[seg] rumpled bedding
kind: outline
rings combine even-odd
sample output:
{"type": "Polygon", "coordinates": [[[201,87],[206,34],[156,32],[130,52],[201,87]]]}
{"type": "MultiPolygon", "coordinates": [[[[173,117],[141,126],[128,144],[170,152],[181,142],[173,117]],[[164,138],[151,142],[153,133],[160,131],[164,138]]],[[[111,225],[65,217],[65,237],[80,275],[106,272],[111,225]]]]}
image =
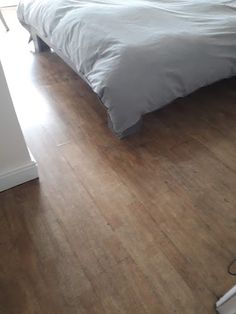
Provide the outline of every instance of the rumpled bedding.
{"type": "Polygon", "coordinates": [[[236,75],[236,0],[81,0],[22,0],[18,7],[18,17],[22,24],[37,30],[38,35],[48,39],[73,65],[77,72],[84,76],[107,109],[114,132],[120,136],[128,129],[138,123],[144,114],[158,109],[169,103],[175,99],[189,94],[195,90],[219,80],[236,75]]]}

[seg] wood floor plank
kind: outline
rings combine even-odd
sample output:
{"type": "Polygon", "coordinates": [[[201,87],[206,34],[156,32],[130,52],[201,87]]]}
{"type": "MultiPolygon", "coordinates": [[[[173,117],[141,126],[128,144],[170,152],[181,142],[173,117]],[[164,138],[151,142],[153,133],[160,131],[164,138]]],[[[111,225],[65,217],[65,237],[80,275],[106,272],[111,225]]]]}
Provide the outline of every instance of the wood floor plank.
{"type": "Polygon", "coordinates": [[[0,314],[111,314],[115,313],[180,314],[214,314],[216,300],[235,284],[235,279],[227,274],[227,266],[234,257],[236,250],[236,107],[235,78],[217,83],[176,101],[163,109],[145,116],[142,130],[134,136],[121,141],[114,137],[107,126],[106,111],[87,85],[53,53],[47,52],[37,55],[26,45],[27,35],[18,24],[15,15],[15,9],[4,10],[12,30],[7,34],[0,33],[2,59],[18,116],[28,145],[39,165],[40,181],[30,182],[0,194],[0,314]]]}
{"type": "MultiPolygon", "coordinates": [[[[157,231],[159,226],[153,222],[147,214],[146,209],[141,202],[135,202],[134,196],[130,195],[128,196],[129,191],[126,191],[125,185],[118,181],[118,177],[113,170],[109,170],[102,160],[98,161],[98,157],[97,157],[95,162],[93,157],[98,155],[90,153],[86,155],[91,157],[86,158],[81,151],[81,146],[77,146],[68,144],[62,147],[63,152],[76,170],[79,176],[85,183],[87,188],[98,203],[101,210],[115,214],[116,216],[115,222],[119,221],[119,224],[113,225],[116,232],[122,240],[123,245],[126,246],[129,241],[130,243],[127,248],[127,251],[131,252],[133,259],[139,264],[139,258],[143,263],[143,256],[146,257],[144,264],[147,263],[149,258],[153,258],[159,251],[159,255],[163,247],[156,245],[158,244],[157,231]],[[108,185],[104,184],[99,186],[99,182],[107,182],[108,185]],[[92,165],[99,167],[96,172],[92,165]],[[124,195],[123,199],[118,195],[124,195]],[[128,199],[130,199],[130,203],[126,203],[128,199]],[[134,246],[136,250],[134,254],[133,253],[134,246]],[[108,177],[106,173],[110,172],[108,177]],[[112,203],[108,203],[110,199],[112,203]]],[[[157,221],[165,215],[157,210],[157,221]]],[[[178,283],[179,285],[183,284],[183,280],[178,277],[178,283]]],[[[171,217],[171,213],[167,213],[167,219],[171,217]]],[[[199,305],[198,310],[204,312],[199,305]]],[[[179,211],[176,214],[178,220],[179,211]]],[[[157,282],[161,280],[156,277],[157,282]]],[[[171,307],[167,302],[167,306],[171,307]]],[[[155,278],[154,274],[152,277],[155,278]]]]}

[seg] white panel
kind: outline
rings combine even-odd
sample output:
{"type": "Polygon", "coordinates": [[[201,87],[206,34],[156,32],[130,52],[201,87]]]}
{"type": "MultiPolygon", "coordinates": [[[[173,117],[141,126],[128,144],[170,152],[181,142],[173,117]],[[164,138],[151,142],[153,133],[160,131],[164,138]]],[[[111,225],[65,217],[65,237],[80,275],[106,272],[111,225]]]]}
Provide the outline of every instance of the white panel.
{"type": "Polygon", "coordinates": [[[236,286],[234,286],[231,290],[224,295],[217,303],[216,305],[218,313],[223,314],[236,314],[236,286]]]}
{"type": "Polygon", "coordinates": [[[1,191],[14,186],[36,178],[38,176],[37,171],[37,165],[30,154],[25,142],[24,137],[19,124],[9,91],[2,67],[1,62],[0,63],[0,191],[1,191]]]}

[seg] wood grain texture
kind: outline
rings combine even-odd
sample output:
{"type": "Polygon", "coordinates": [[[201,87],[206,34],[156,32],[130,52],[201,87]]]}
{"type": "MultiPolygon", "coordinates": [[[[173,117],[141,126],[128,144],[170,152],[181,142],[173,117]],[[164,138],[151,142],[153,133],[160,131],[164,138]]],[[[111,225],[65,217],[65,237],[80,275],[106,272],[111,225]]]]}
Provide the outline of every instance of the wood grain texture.
{"type": "Polygon", "coordinates": [[[236,253],[236,78],[226,80],[201,90],[188,97],[178,100],[160,111],[147,115],[144,119],[144,127],[140,133],[121,141],[113,136],[106,125],[106,113],[86,84],[53,53],[34,54],[26,44],[27,34],[17,25],[14,10],[4,10],[12,31],[8,34],[0,34],[3,43],[2,58],[15,105],[28,145],[39,164],[40,180],[28,183],[0,194],[0,314],[127,314],[211,314],[215,313],[214,305],[217,299],[235,284],[235,279],[227,274],[227,266],[236,253]]]}

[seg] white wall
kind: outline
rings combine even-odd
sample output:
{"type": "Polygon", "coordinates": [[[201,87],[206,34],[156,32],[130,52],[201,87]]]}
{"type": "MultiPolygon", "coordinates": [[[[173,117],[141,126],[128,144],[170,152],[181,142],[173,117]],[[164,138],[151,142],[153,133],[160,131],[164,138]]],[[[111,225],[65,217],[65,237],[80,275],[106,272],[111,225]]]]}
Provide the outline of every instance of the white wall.
{"type": "Polygon", "coordinates": [[[4,74],[2,66],[0,61],[0,191],[1,191],[14,186],[33,179],[37,177],[37,164],[32,158],[28,150],[15,112],[9,91],[4,74]]]}
{"type": "Polygon", "coordinates": [[[8,6],[17,5],[19,2],[19,0],[0,0],[0,7],[8,6]]]}

